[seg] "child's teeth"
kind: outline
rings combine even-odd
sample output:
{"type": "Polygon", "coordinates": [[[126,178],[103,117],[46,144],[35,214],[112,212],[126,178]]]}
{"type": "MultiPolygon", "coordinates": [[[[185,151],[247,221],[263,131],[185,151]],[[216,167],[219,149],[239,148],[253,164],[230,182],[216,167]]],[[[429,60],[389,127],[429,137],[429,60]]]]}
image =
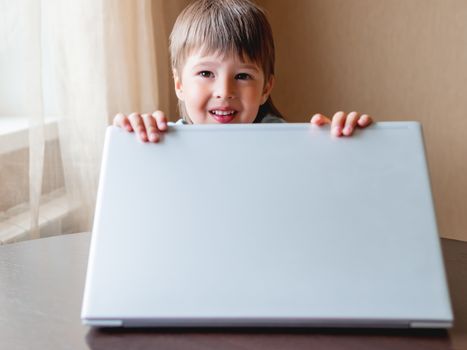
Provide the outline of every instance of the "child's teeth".
{"type": "Polygon", "coordinates": [[[230,115],[234,113],[234,111],[224,111],[214,110],[213,112],[214,114],[223,116],[230,115]]]}

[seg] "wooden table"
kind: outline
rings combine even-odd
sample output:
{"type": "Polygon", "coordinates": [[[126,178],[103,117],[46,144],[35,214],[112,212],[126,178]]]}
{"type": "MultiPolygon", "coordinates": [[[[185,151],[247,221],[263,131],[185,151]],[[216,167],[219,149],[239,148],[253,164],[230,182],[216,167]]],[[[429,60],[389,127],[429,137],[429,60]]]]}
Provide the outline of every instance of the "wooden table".
{"type": "Polygon", "coordinates": [[[354,349],[467,349],[467,243],[443,239],[442,242],[455,316],[455,326],[451,331],[415,330],[390,330],[282,329],[266,330],[262,329],[238,330],[225,329],[217,330],[120,330],[107,330],[91,329],[80,324],[80,312],[90,237],[90,233],[80,233],[12,244],[0,248],[0,348],[12,350],[21,349],[153,349],[243,349],[354,349]]]}

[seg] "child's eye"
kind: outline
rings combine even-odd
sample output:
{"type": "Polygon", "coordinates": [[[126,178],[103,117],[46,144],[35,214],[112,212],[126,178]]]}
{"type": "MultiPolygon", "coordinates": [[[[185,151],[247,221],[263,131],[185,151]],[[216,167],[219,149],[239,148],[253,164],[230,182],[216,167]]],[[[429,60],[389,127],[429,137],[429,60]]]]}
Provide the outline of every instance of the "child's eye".
{"type": "Polygon", "coordinates": [[[236,75],[236,79],[241,80],[246,80],[251,79],[251,76],[249,74],[245,73],[240,73],[236,75]]]}
{"type": "Polygon", "coordinates": [[[197,74],[203,77],[206,78],[208,78],[213,77],[213,73],[209,71],[202,71],[197,74]]]}

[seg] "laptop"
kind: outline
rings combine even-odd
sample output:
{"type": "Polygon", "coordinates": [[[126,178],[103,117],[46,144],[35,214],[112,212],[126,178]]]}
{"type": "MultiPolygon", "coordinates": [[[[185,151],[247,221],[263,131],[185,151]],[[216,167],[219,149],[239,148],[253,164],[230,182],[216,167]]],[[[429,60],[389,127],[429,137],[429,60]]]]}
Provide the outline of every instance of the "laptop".
{"type": "Polygon", "coordinates": [[[191,125],[171,125],[159,144],[144,144],[135,135],[110,126],[106,134],[81,317],[85,325],[105,327],[351,327],[450,328],[453,319],[436,222],[421,128],[418,122],[379,122],[349,138],[332,137],[327,127],[320,128],[309,124],[191,125]]]}

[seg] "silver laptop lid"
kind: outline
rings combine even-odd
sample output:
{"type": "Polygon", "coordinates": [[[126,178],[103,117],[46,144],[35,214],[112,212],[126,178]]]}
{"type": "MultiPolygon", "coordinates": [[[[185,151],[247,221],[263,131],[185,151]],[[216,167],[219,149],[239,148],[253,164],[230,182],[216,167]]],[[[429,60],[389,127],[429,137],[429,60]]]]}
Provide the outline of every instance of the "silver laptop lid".
{"type": "Polygon", "coordinates": [[[350,138],[331,138],[329,131],[306,124],[202,125],[172,125],[160,144],[143,144],[131,134],[110,126],[107,131],[82,312],[83,322],[90,325],[113,326],[286,326],[450,327],[452,317],[438,236],[420,125],[414,122],[376,123],[350,138]]]}

